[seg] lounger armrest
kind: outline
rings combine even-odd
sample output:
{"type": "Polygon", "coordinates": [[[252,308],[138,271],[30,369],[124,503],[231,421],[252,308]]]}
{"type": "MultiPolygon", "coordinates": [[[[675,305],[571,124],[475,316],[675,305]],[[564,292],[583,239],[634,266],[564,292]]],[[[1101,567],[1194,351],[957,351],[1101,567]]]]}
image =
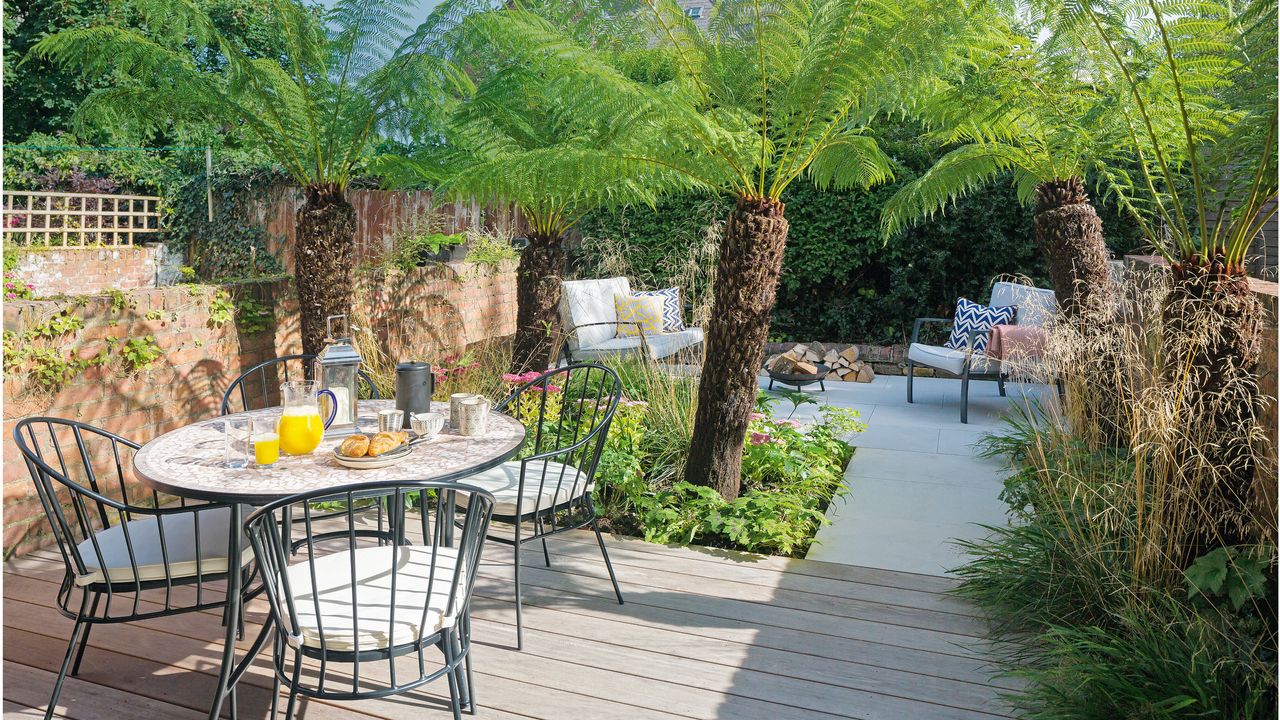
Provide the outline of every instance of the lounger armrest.
{"type": "Polygon", "coordinates": [[[916,318],[914,322],[911,338],[911,343],[915,343],[919,342],[919,333],[924,323],[939,323],[950,324],[952,320],[944,318],[921,317],[923,318],[916,318]]]}

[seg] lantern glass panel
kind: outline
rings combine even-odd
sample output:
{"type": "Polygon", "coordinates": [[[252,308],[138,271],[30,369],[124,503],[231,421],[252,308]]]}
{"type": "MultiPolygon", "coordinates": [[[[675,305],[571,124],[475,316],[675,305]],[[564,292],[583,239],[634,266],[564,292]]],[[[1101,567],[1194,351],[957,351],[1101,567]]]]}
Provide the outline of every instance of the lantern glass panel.
{"type": "Polygon", "coordinates": [[[348,425],[354,425],[356,421],[357,375],[357,364],[322,365],[323,381],[323,386],[334,392],[337,402],[337,411],[333,422],[333,426],[348,425]]]}

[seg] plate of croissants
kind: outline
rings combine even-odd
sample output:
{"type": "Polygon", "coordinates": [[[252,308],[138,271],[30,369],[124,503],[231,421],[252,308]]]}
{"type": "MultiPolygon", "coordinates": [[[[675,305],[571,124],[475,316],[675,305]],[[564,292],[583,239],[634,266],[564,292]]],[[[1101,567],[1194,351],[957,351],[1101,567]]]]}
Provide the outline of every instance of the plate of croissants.
{"type": "Polygon", "coordinates": [[[380,432],[372,435],[358,434],[348,436],[334,451],[334,459],[340,465],[354,469],[373,469],[391,466],[405,459],[410,453],[410,433],[406,431],[398,432],[380,432]]]}

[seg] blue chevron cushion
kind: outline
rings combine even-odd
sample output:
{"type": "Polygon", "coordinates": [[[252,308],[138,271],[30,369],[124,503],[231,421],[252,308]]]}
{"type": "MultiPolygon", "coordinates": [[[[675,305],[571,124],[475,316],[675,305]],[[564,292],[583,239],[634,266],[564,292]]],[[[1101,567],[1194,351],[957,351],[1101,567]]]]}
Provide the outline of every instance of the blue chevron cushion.
{"type": "Polygon", "coordinates": [[[963,350],[968,348],[968,341],[970,332],[976,331],[973,342],[974,346],[972,350],[977,353],[985,353],[991,329],[996,325],[1012,323],[1016,314],[1016,307],[991,307],[960,298],[957,303],[951,334],[944,347],[963,350]]]}
{"type": "Polygon", "coordinates": [[[667,289],[648,291],[633,291],[632,295],[639,296],[652,296],[659,297],[662,301],[662,307],[663,333],[682,332],[685,328],[680,300],[679,289],[675,286],[667,289]]]}

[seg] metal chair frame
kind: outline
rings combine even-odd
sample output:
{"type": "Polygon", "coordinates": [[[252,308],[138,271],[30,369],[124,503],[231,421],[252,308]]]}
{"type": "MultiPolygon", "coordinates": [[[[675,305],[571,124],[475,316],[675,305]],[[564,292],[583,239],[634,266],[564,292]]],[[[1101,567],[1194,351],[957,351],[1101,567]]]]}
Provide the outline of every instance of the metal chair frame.
{"type": "MultiPolygon", "coordinates": [[[[228,573],[204,573],[199,539],[201,514],[229,506],[218,503],[192,503],[179,497],[177,506],[166,506],[158,492],[135,487],[134,492],[145,492],[151,505],[140,505],[130,501],[130,489],[126,483],[124,455],[140,448],[139,444],[99,428],[81,422],[51,417],[33,417],[20,420],[12,434],[26,464],[51,526],[66,570],[57,595],[58,610],[76,622],[44,718],[51,719],[67,675],[78,675],[93,624],[129,622],[224,607],[227,603],[224,590],[206,588],[206,584],[225,580],[228,573]],[[186,514],[192,515],[197,574],[176,576],[172,575],[163,519],[186,514]],[[165,577],[143,580],[138,564],[135,539],[131,537],[128,522],[144,518],[155,518],[165,577]],[[97,537],[103,530],[120,525],[131,566],[133,581],[115,581],[97,537]],[[100,478],[89,445],[101,442],[110,452],[112,478],[100,478]],[[174,596],[174,588],[195,585],[195,602],[181,603],[174,596]],[[76,586],[75,579],[92,573],[93,559],[104,580],[76,586]],[[83,470],[88,487],[72,479],[73,468],[83,470]],[[155,604],[162,596],[164,606],[158,610],[144,610],[142,603],[155,604]],[[64,447],[65,440],[59,437],[59,429],[70,435],[75,447],[64,447]],[[93,554],[87,558],[78,546],[88,539],[93,554]],[[112,604],[125,605],[124,613],[112,614],[112,604]],[[79,606],[72,601],[79,589],[79,606]],[[59,486],[65,489],[66,498],[59,495],[59,486]]],[[[228,567],[244,573],[246,586],[254,571],[244,568],[238,558],[227,558],[228,567]]]]}
{"type": "MultiPolygon", "coordinates": [[[[282,685],[289,689],[284,719],[292,718],[299,694],[317,699],[350,700],[384,697],[405,692],[447,675],[451,709],[456,720],[464,707],[475,713],[470,650],[469,605],[494,503],[491,493],[458,483],[434,481],[391,481],[350,486],[339,493],[329,488],[295,495],[261,507],[245,520],[245,530],[263,574],[273,627],[274,692],[270,714],[274,719],[282,685]],[[391,549],[389,614],[386,629],[387,648],[360,649],[360,612],[352,613],[353,651],[328,648],[318,592],[311,593],[320,647],[302,642],[303,631],[298,621],[299,600],[285,571],[294,552],[277,528],[290,508],[300,512],[307,531],[304,558],[292,566],[307,565],[312,589],[317,587],[316,559],[338,552],[350,552],[350,577],[356,578],[356,551],[362,539],[391,549]],[[412,497],[417,497],[423,542],[431,551],[427,581],[427,594],[418,628],[425,628],[436,583],[449,583],[444,615],[456,618],[456,623],[392,646],[396,625],[397,591],[403,592],[400,548],[409,547],[402,530],[399,542],[385,543],[384,538],[361,535],[355,503],[370,498],[402,509],[412,497]],[[312,512],[313,502],[339,501],[348,509],[323,521],[312,512]],[[397,676],[396,657],[417,654],[417,672],[408,677],[397,676]],[[438,565],[441,548],[452,547],[457,559],[450,572],[438,565]],[[304,658],[319,661],[314,682],[302,678],[304,658]],[[438,668],[429,671],[425,653],[432,648],[439,649],[442,659],[438,668]],[[349,677],[328,682],[333,663],[349,667],[349,677]],[[318,533],[312,524],[332,521],[340,516],[345,526],[318,533]],[[387,681],[369,679],[369,668],[385,662],[387,681]],[[326,538],[340,543],[341,548],[328,553],[317,547],[326,538]],[[456,509],[455,495],[466,495],[465,508],[456,509]],[[363,687],[371,681],[377,688],[363,687]]],[[[359,582],[351,582],[352,607],[359,607],[359,582]]]]}
{"type": "MultiPolygon", "coordinates": [[[[245,385],[256,374],[262,391],[261,398],[270,398],[273,384],[278,385],[273,377],[272,384],[268,383],[268,371],[279,365],[283,381],[290,380],[289,364],[292,360],[301,362],[304,379],[312,379],[311,365],[317,356],[313,354],[292,354],[271,359],[258,364],[241,373],[228,387],[223,396],[221,406],[221,415],[232,414],[230,402],[234,391],[239,390],[241,411],[251,410],[249,397],[245,385]]],[[[381,399],[377,389],[368,375],[362,370],[357,373],[358,379],[370,393],[370,399],[381,399]]]]}
{"type": "MultiPolygon", "coordinates": [[[[973,347],[978,334],[976,330],[971,330],[968,335],[965,347],[970,349],[962,366],[960,377],[962,382],[961,391],[961,424],[968,424],[968,394],[970,380],[994,380],[998,382],[998,390],[1001,397],[1005,397],[1007,375],[1003,371],[993,372],[976,372],[972,370],[973,347]]],[[[918,343],[921,328],[925,323],[952,324],[953,319],[924,317],[915,319],[911,339],[912,344],[918,343]]],[[[913,403],[913,386],[915,362],[909,358],[907,366],[907,403],[913,403]]],[[[988,359],[988,362],[998,362],[993,360],[988,359]]]]}
{"type": "Polygon", "coordinates": [[[596,469],[606,441],[609,427],[622,395],[622,382],[615,372],[603,365],[585,363],[564,366],[547,371],[514,391],[494,409],[511,413],[531,429],[532,442],[526,441],[526,447],[532,453],[518,460],[520,467],[516,512],[511,515],[494,514],[494,519],[513,525],[512,538],[490,533],[489,540],[513,547],[518,649],[523,647],[520,569],[522,545],[541,540],[546,566],[552,565],[545,538],[590,526],[595,533],[618,603],[624,602],[598,522],[591,492],[585,489],[593,486],[596,469]],[[560,417],[553,424],[547,421],[547,388],[554,383],[560,385],[563,391],[560,417]],[[551,506],[541,506],[549,481],[556,483],[552,498],[559,498],[567,480],[564,467],[573,467],[578,471],[568,487],[567,500],[551,506]],[[534,391],[541,392],[536,421],[518,417],[521,398],[534,391]],[[537,500],[532,510],[525,507],[525,487],[535,479],[538,484],[537,500]],[[591,392],[594,378],[594,398],[570,399],[570,389],[580,388],[585,396],[591,392]],[[549,474],[552,461],[563,466],[558,473],[549,474]],[[532,533],[526,536],[523,531],[525,523],[533,523],[532,533]],[[570,416],[584,407],[589,409],[589,415],[570,416]]]}

